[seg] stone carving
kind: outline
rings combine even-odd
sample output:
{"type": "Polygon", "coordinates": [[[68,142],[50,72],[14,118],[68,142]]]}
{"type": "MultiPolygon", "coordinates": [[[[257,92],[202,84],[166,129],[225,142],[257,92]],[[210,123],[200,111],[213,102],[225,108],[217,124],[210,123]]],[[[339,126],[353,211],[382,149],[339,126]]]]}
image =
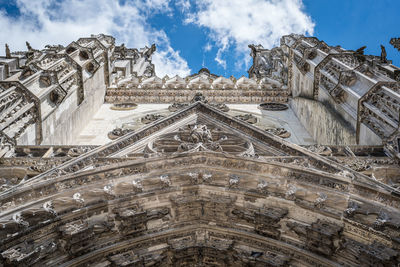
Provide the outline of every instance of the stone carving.
{"type": "Polygon", "coordinates": [[[305,241],[307,248],[311,250],[322,254],[328,256],[332,255],[339,247],[339,243],[340,237],[343,227],[338,225],[323,221],[318,220],[310,225],[302,225],[298,223],[292,222],[288,222],[287,226],[295,232],[299,237],[305,241]]]}
{"type": "Polygon", "coordinates": [[[168,107],[168,109],[170,112],[174,112],[184,108],[190,105],[186,103],[174,103],[168,107]]]}
{"type": "Polygon", "coordinates": [[[20,183],[22,179],[21,177],[13,177],[9,178],[0,178],[0,192],[5,191],[16,185],[20,183]]]}
{"type": "Polygon", "coordinates": [[[39,246],[35,247],[33,245],[26,242],[13,247],[6,250],[1,253],[1,258],[5,259],[5,266],[31,266],[38,262],[49,254],[56,252],[57,246],[54,241],[46,241],[39,246]]]}
{"type": "Polygon", "coordinates": [[[327,195],[324,193],[318,193],[318,197],[316,199],[314,203],[315,206],[319,208],[323,207],[323,206],[327,199],[327,195]]]}
{"type": "Polygon", "coordinates": [[[199,93],[196,93],[191,101],[191,103],[200,102],[206,103],[208,102],[203,94],[198,92],[199,93]]]}
{"type": "Polygon", "coordinates": [[[125,135],[128,133],[132,132],[134,130],[130,129],[125,129],[117,127],[118,128],[113,129],[112,131],[107,134],[109,135],[107,135],[109,139],[113,140],[125,135]]]}
{"type": "Polygon", "coordinates": [[[207,127],[206,125],[194,124],[190,131],[190,133],[189,140],[193,143],[205,143],[212,142],[212,139],[211,132],[207,127]]]}
{"type": "Polygon", "coordinates": [[[381,52],[380,59],[382,63],[387,63],[387,53],[385,47],[386,46],[381,45],[381,52]]]}
{"type": "Polygon", "coordinates": [[[25,221],[23,218],[22,214],[19,211],[18,213],[14,213],[12,218],[15,223],[17,223],[17,224],[25,227],[29,227],[29,222],[25,221]]]}
{"type": "Polygon", "coordinates": [[[68,254],[72,255],[76,255],[83,252],[88,250],[92,246],[94,245],[93,240],[94,238],[93,225],[89,225],[88,221],[78,220],[79,221],[74,221],[66,224],[60,227],[59,230],[61,233],[65,242],[62,243],[62,247],[68,254]]]}
{"type": "Polygon", "coordinates": [[[242,219],[255,225],[255,231],[261,235],[274,238],[279,239],[280,235],[280,230],[281,226],[280,222],[282,218],[283,218],[288,214],[288,210],[283,208],[271,207],[265,207],[255,211],[250,211],[243,209],[235,208],[232,212],[232,214],[242,219]]]}
{"type": "Polygon", "coordinates": [[[239,119],[246,122],[250,124],[254,124],[257,123],[258,119],[254,115],[250,114],[244,114],[242,115],[236,115],[235,118],[239,119]]]}
{"type": "Polygon", "coordinates": [[[321,145],[315,145],[311,146],[308,146],[307,149],[313,152],[323,156],[331,156],[332,154],[332,149],[330,147],[321,145]]]}
{"type": "Polygon", "coordinates": [[[272,134],[282,138],[289,138],[291,135],[292,134],[283,128],[271,128],[269,129],[265,129],[265,131],[272,134]]]}
{"type": "Polygon", "coordinates": [[[201,172],[189,172],[188,175],[191,179],[191,183],[194,184],[209,183],[211,181],[212,175],[212,174],[201,172]]]}
{"type": "Polygon", "coordinates": [[[344,210],[344,216],[348,218],[357,218],[359,222],[363,222],[364,224],[374,228],[378,230],[382,230],[387,228],[390,229],[397,229],[400,225],[400,216],[397,214],[387,209],[383,209],[382,207],[378,206],[368,203],[358,203],[354,201],[349,201],[348,208],[344,210]],[[371,216],[373,219],[375,216],[375,220],[371,220],[371,216]]]}
{"type": "Polygon", "coordinates": [[[7,59],[11,58],[11,54],[8,44],[5,44],[5,54],[6,58],[9,58],[7,59]]]}
{"type": "Polygon", "coordinates": [[[396,251],[381,244],[377,242],[373,242],[372,244],[368,245],[357,242],[357,241],[346,238],[342,246],[344,250],[342,255],[350,259],[354,259],[358,264],[368,266],[395,266],[398,262],[399,253],[396,251]]]}
{"type": "Polygon", "coordinates": [[[310,69],[310,65],[304,59],[297,55],[294,55],[294,62],[299,70],[304,74],[308,72],[310,69]]]}
{"type": "Polygon", "coordinates": [[[76,194],[75,192],[72,198],[80,205],[83,205],[84,204],[84,200],[82,196],[78,191],[76,194]]]}
{"type": "Polygon", "coordinates": [[[282,218],[283,218],[288,214],[288,210],[284,208],[271,207],[265,208],[255,213],[255,231],[262,235],[278,239],[280,237],[280,233],[279,229],[281,228],[280,222],[282,218]]]}
{"type": "Polygon", "coordinates": [[[287,84],[287,68],[284,67],[282,54],[284,54],[280,48],[275,48],[271,50],[264,49],[262,45],[248,45],[251,50],[250,56],[253,58],[253,66],[248,70],[249,78],[255,77],[259,79],[264,77],[268,77],[278,81],[285,85],[287,84]]]}
{"type": "Polygon", "coordinates": [[[305,56],[306,59],[312,60],[317,57],[318,54],[316,49],[314,48],[310,48],[312,49],[307,49],[304,56],[305,56]]]}
{"type": "Polygon", "coordinates": [[[146,59],[147,60],[151,60],[152,53],[153,54],[156,50],[156,45],[154,44],[153,43],[149,49],[147,46],[146,46],[141,53],[143,54],[146,59]]]}
{"type": "Polygon", "coordinates": [[[45,45],[45,48],[49,50],[53,51],[57,53],[58,52],[65,49],[66,48],[62,45],[45,45]]]}
{"type": "Polygon", "coordinates": [[[366,61],[365,60],[364,49],[365,51],[366,46],[363,46],[359,48],[355,51],[354,55],[357,59],[358,60],[362,62],[366,61]]]}
{"type": "Polygon", "coordinates": [[[400,51],[400,38],[391,38],[390,43],[392,46],[400,51]]]}
{"type": "Polygon", "coordinates": [[[53,216],[57,216],[57,212],[54,210],[54,206],[52,202],[53,201],[48,201],[43,204],[43,209],[47,212],[53,215],[53,216]]]}
{"type": "Polygon", "coordinates": [[[162,218],[169,214],[169,208],[161,208],[150,210],[143,210],[136,205],[136,207],[130,208],[120,208],[115,210],[117,224],[116,225],[120,233],[126,236],[139,233],[145,231],[147,228],[146,224],[149,220],[153,220],[162,218]]]}
{"type": "MultiPolygon", "coordinates": [[[[365,56],[365,63],[361,64],[352,53],[339,47],[329,47],[314,38],[291,35],[284,39],[281,50],[255,51],[261,61],[265,59],[271,68],[263,69],[266,65],[258,65],[262,78],[224,78],[211,74],[206,70],[185,78],[146,78],[152,71],[149,60],[153,51],[132,51],[123,46],[117,49],[112,38],[80,40],[68,48],[69,56],[57,48],[35,52],[30,63],[38,72],[26,73],[27,77],[16,82],[4,81],[0,83],[0,144],[0,186],[6,191],[0,192],[0,266],[60,266],[64,265],[101,266],[137,265],[144,266],[291,266],[371,265],[378,266],[393,266],[399,262],[398,247],[400,220],[397,170],[396,165],[400,147],[398,129],[398,100],[396,96],[400,91],[389,71],[396,66],[382,63],[377,56],[365,56]],[[26,142],[42,143],[40,138],[35,139],[34,134],[50,134],[40,114],[48,111],[34,96],[30,96],[32,82],[41,90],[50,92],[57,83],[72,97],[76,94],[81,69],[66,60],[76,56],[78,60],[92,60],[102,64],[104,72],[86,79],[114,80],[110,75],[120,75],[107,91],[116,103],[189,103],[195,93],[200,101],[161,120],[105,145],[99,146],[28,145],[20,146],[26,142]],[[343,90],[348,92],[340,107],[356,116],[370,120],[372,125],[383,133],[384,146],[313,146],[309,151],[223,114],[224,105],[209,108],[215,103],[266,103],[263,114],[282,116],[272,110],[284,110],[290,93],[282,83],[286,68],[292,88],[297,54],[306,62],[314,58],[319,60],[314,77],[308,73],[306,78],[325,89],[336,101],[341,99],[343,90]],[[125,65],[144,74],[127,73],[128,67],[118,69],[118,54],[122,54],[125,65]],[[354,109],[358,99],[354,89],[366,92],[366,98],[359,101],[360,115],[354,109]],[[44,75],[43,70],[53,71],[58,76],[44,75]],[[367,65],[371,74],[362,75],[367,65]],[[24,112],[19,121],[13,117],[24,112]],[[24,136],[27,123],[30,132],[24,136]],[[389,68],[388,73],[377,68],[389,68]],[[366,106],[375,107],[364,112],[366,106]]],[[[20,56],[23,68],[24,54],[14,54],[20,56]]],[[[50,99],[57,103],[57,94],[50,99]]]]}
{"type": "Polygon", "coordinates": [[[148,124],[163,118],[166,116],[159,114],[148,114],[146,115],[145,116],[141,118],[141,122],[144,124],[148,124]]]}
{"type": "Polygon", "coordinates": [[[103,190],[106,194],[110,196],[114,196],[115,194],[115,192],[113,190],[113,186],[111,185],[105,185],[103,188],[103,190]]]}
{"type": "Polygon", "coordinates": [[[225,104],[221,103],[210,103],[211,106],[220,110],[224,112],[228,112],[229,111],[229,107],[225,104]]]}
{"type": "Polygon", "coordinates": [[[20,75],[19,79],[22,80],[23,80],[37,72],[40,71],[34,64],[30,64],[26,66],[25,66],[23,70],[20,75]]]}
{"type": "Polygon", "coordinates": [[[167,187],[171,186],[172,183],[170,178],[169,175],[163,174],[165,175],[161,175],[160,178],[161,184],[162,182],[163,187],[167,187]]]}
{"type": "Polygon", "coordinates": [[[154,156],[169,153],[180,153],[184,152],[188,153],[200,151],[209,151],[234,154],[240,156],[248,155],[253,156],[255,155],[254,148],[251,142],[236,135],[231,133],[226,133],[217,128],[209,129],[207,125],[199,124],[192,124],[181,128],[176,132],[169,133],[161,136],[155,140],[148,143],[144,151],[149,156],[154,156]],[[232,146],[233,142],[237,142],[238,146],[232,146]]]}
{"type": "Polygon", "coordinates": [[[285,198],[289,200],[295,200],[296,198],[295,194],[297,190],[297,187],[294,185],[290,184],[287,186],[287,190],[285,194],[285,198]]]}
{"type": "Polygon", "coordinates": [[[239,183],[240,179],[240,177],[236,175],[230,175],[229,178],[229,187],[237,187],[239,183]]]}
{"type": "MultiPolygon", "coordinates": [[[[133,186],[136,191],[141,192],[143,189],[143,187],[140,179],[136,179],[132,181],[133,186]]],[[[165,183],[161,178],[160,176],[160,180],[161,179],[163,183],[165,183]]],[[[164,181],[166,179],[165,177],[164,181]]]]}
{"type": "Polygon", "coordinates": [[[26,41],[26,46],[28,50],[29,51],[34,50],[28,41],[26,41]]]}
{"type": "Polygon", "coordinates": [[[340,80],[341,84],[342,84],[349,87],[353,86],[357,81],[357,77],[354,71],[343,71],[345,72],[341,72],[340,80]]]}
{"type": "Polygon", "coordinates": [[[267,182],[264,180],[260,180],[258,184],[257,185],[257,189],[261,191],[263,191],[267,189],[268,187],[268,182],[267,182]]]}

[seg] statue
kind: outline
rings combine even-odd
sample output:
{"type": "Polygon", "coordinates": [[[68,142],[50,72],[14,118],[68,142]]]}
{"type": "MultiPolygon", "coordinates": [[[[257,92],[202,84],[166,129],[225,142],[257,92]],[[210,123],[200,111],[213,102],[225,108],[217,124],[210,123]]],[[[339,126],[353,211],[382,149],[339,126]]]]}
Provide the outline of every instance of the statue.
{"type": "Polygon", "coordinates": [[[382,63],[387,63],[387,55],[386,51],[385,46],[381,45],[381,54],[380,59],[382,63]]]}
{"type": "Polygon", "coordinates": [[[367,46],[363,46],[359,48],[355,51],[355,53],[360,55],[364,55],[364,51],[366,47],[367,46]]]}
{"type": "Polygon", "coordinates": [[[362,62],[366,61],[365,60],[364,51],[366,47],[367,46],[362,46],[364,47],[361,47],[355,51],[355,54],[354,54],[357,59],[362,62]]]}
{"type": "Polygon", "coordinates": [[[6,58],[11,58],[11,54],[8,44],[5,44],[5,50],[6,58]]]}
{"type": "Polygon", "coordinates": [[[123,60],[126,56],[126,48],[123,42],[120,47],[120,55],[123,60]]]}
{"type": "Polygon", "coordinates": [[[30,51],[33,50],[33,49],[28,41],[26,41],[26,45],[28,50],[30,51]]]}
{"type": "Polygon", "coordinates": [[[152,44],[150,48],[145,47],[143,54],[143,56],[144,56],[146,60],[151,61],[151,57],[152,55],[156,50],[156,45],[154,44],[152,44]]]}
{"type": "Polygon", "coordinates": [[[195,124],[191,130],[190,133],[190,140],[194,143],[200,143],[198,142],[207,143],[212,142],[212,138],[210,130],[208,129],[206,125],[199,125],[195,124]]]}

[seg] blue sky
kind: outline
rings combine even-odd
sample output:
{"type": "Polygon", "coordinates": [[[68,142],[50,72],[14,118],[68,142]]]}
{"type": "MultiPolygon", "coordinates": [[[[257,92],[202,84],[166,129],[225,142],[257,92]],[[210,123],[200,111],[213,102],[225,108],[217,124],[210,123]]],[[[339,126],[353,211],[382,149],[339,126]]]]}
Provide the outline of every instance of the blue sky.
{"type": "Polygon", "coordinates": [[[158,48],[153,60],[156,64],[156,71],[159,76],[179,74],[183,76],[196,72],[203,67],[209,68],[211,72],[219,75],[239,77],[243,75],[247,76],[247,71],[251,64],[247,45],[251,43],[261,43],[266,49],[279,44],[279,36],[293,32],[315,36],[331,45],[339,45],[348,49],[355,49],[367,45],[366,54],[380,55],[380,44],[385,45],[389,59],[392,59],[395,65],[400,66],[400,53],[389,44],[390,37],[400,37],[400,0],[229,0],[122,0],[118,1],[106,0],[24,0],[12,1],[0,0],[0,45],[4,48],[4,43],[8,42],[12,51],[24,49],[25,41],[29,41],[34,48],[41,48],[48,44],[66,44],[82,36],[100,33],[113,34],[117,39],[117,44],[124,43],[129,47],[142,47],[155,42],[158,48]]]}

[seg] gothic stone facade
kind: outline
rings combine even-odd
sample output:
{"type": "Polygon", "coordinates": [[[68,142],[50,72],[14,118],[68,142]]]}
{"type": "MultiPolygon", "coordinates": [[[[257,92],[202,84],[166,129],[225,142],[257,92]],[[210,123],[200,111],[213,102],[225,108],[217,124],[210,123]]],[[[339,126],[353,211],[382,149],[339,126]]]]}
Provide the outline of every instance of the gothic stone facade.
{"type": "Polygon", "coordinates": [[[28,51],[12,52],[6,47],[6,56],[0,60],[0,266],[283,266],[397,266],[400,260],[400,128],[400,69],[391,64],[384,53],[379,57],[330,46],[316,38],[292,35],[282,37],[280,46],[269,50],[259,45],[249,45],[253,62],[248,78],[227,78],[215,75],[204,69],[188,77],[157,77],[151,58],[156,46],[134,49],[115,45],[114,37],[101,34],[79,39],[66,47],[48,45],[43,51],[28,46],[28,51]],[[169,104],[161,113],[148,113],[138,120],[136,128],[118,127],[107,133],[109,140],[102,144],[73,145],[81,131],[104,105],[124,114],[147,103],[152,105],[169,104]],[[297,133],[287,127],[263,128],[266,119],[276,119],[290,110],[312,142],[290,141],[297,133]],[[260,113],[232,112],[242,105],[259,107],[260,113]]]}

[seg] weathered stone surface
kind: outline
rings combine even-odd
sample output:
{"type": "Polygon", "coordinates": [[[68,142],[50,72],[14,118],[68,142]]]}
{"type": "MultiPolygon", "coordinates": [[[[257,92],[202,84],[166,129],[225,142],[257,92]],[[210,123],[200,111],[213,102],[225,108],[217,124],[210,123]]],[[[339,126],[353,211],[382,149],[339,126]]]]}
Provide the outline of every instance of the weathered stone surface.
{"type": "Polygon", "coordinates": [[[1,73],[0,100],[0,266],[337,266],[395,266],[399,261],[400,237],[399,146],[399,70],[386,57],[384,47],[380,57],[364,55],[363,48],[353,51],[330,46],[316,38],[292,34],[282,37],[280,47],[269,50],[259,45],[251,45],[253,64],[249,71],[249,78],[227,78],[213,74],[205,68],[187,77],[157,77],[151,58],[156,45],[138,50],[116,45],[113,37],[104,35],[81,38],[65,47],[51,45],[39,51],[28,46],[28,51],[17,54],[7,52],[7,63],[10,73],[1,73]],[[71,145],[89,120],[98,122],[92,133],[79,135],[79,145],[71,145]],[[89,146],[86,141],[102,134],[105,141],[97,146],[89,146]],[[95,115],[101,104],[107,112],[95,115]],[[110,116],[105,124],[100,116],[110,116]]]}

